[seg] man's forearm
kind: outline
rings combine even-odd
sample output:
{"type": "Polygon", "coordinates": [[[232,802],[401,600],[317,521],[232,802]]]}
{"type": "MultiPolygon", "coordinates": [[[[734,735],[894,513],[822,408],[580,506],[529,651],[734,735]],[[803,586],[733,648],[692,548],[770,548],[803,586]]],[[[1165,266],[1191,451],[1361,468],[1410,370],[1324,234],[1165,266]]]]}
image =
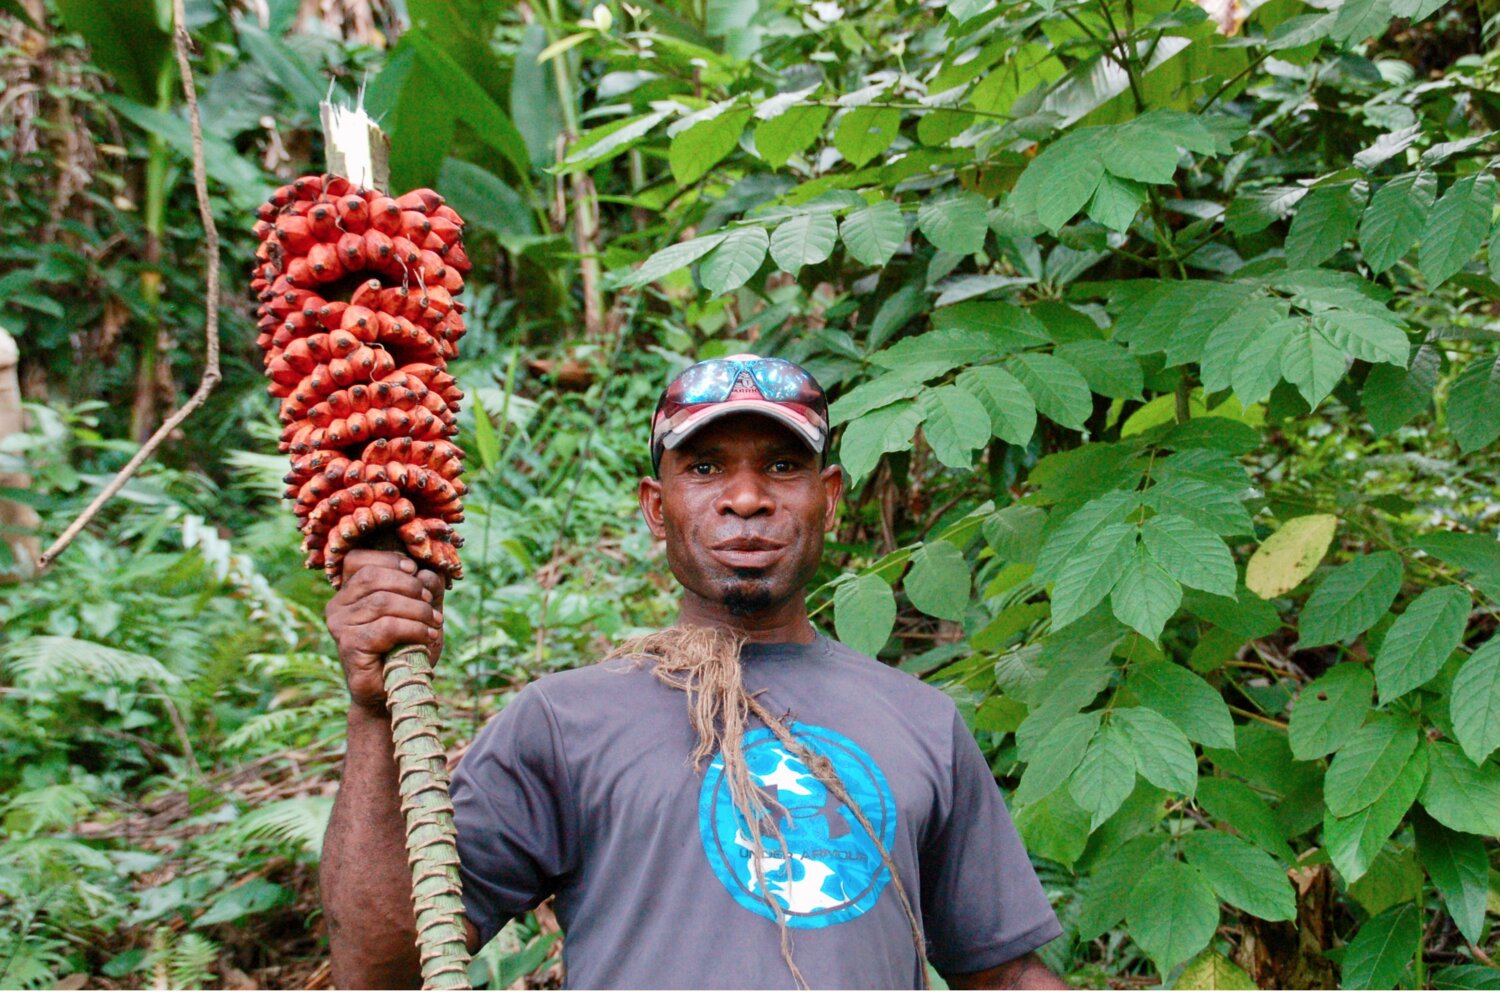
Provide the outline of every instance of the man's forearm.
{"type": "Polygon", "coordinates": [[[420,988],[420,965],[415,943],[415,923],[394,752],[389,718],[355,706],[348,717],[348,743],[342,779],[324,842],[320,873],[321,895],[329,932],[332,979],[337,988],[420,988]]]}
{"type": "Polygon", "coordinates": [[[1067,989],[1071,987],[1047,968],[1035,954],[1027,954],[996,967],[980,972],[944,976],[952,989],[1067,989]]]}

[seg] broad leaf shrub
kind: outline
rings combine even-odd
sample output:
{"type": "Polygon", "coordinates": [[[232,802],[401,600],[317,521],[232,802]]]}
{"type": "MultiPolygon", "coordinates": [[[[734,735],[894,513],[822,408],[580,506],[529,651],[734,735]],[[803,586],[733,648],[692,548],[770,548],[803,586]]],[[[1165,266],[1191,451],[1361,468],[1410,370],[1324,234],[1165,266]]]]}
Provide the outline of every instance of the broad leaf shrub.
{"type": "Polygon", "coordinates": [[[1500,428],[1496,261],[1496,54],[1432,59],[1403,38],[1449,38],[1468,15],[1438,2],[1347,1],[1330,9],[1274,0],[1218,23],[1196,7],[1159,1],[968,2],[939,5],[732,4],[718,11],[729,55],[641,16],[598,44],[613,71],[596,83],[598,125],[552,171],[589,174],[661,222],[609,249],[614,286],[648,293],[682,319],[700,358],[755,344],[807,362],[829,387],[861,543],[848,547],[850,568],[818,591],[818,609],[849,645],[894,660],[951,692],[1006,783],[1018,828],[1058,889],[1068,946],[1096,940],[1122,924],[1132,945],[1100,944],[1105,969],[1140,969],[1192,987],[1341,980],[1346,987],[1500,986],[1493,967],[1494,839],[1500,828],[1500,640],[1494,636],[1500,577],[1490,456],[1500,428]]]}

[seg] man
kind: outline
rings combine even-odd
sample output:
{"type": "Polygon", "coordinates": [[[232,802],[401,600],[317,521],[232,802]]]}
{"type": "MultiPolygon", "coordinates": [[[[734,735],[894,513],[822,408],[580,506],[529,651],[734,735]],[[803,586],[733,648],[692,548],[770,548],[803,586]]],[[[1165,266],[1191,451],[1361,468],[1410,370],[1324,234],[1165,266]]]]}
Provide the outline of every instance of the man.
{"type": "MultiPolygon", "coordinates": [[[[522,691],[480,734],[457,769],[452,787],[470,948],[482,947],[505,923],[552,894],[564,929],[567,979],[572,987],[922,987],[926,959],[956,988],[1066,988],[1031,952],[1061,932],[976,743],[947,695],[815,632],[804,601],[843,492],[842,470],[828,464],[827,403],[808,372],[780,359],[740,355],[693,365],[666,387],[652,422],[653,476],[639,482],[639,506],[684,592],[677,626],[600,665],[546,676],[522,691]]],[[[395,644],[424,640],[440,651],[442,581],[396,554],[351,552],[343,585],[326,612],[351,688],[348,757],[324,848],[322,883],[335,981],[342,987],[412,987],[418,980],[409,878],[378,659],[395,644]]]]}

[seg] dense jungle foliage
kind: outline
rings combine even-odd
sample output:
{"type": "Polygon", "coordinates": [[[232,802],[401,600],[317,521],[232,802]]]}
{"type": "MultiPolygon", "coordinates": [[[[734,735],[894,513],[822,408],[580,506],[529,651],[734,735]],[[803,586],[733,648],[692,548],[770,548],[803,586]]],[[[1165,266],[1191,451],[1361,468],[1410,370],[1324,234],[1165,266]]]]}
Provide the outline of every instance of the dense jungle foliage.
{"type": "MultiPolygon", "coordinates": [[[[579,6],[568,0],[189,0],[214,212],[225,241],[225,383],[50,571],[0,588],[0,987],[326,987],[315,872],[341,754],[345,695],[320,612],[330,590],[302,566],[246,291],[254,207],[277,182],[322,167],[317,104],[329,91],[363,98],[393,137],[392,188],[434,185],[469,219],[471,328],[454,369],[467,393],[460,440],[469,453],[465,578],[450,594],[440,684],[452,754],[529,678],[595,660],[614,639],[670,623],[675,599],[663,557],[634,513],[634,480],[649,469],[644,425],[664,378],[693,360],[750,349],[802,361],[836,397],[837,455],[855,482],[813,599],[815,623],[951,693],[987,754],[1066,932],[1042,957],[1081,987],[1499,988],[1500,682],[1500,274],[1498,10],[1469,0],[647,0],[579,6]]],[[[0,494],[35,508],[50,540],[197,382],[203,359],[203,235],[190,188],[188,129],[170,51],[170,5],[156,0],[0,0],[0,322],[18,341],[29,428],[0,441],[0,471],[30,473],[0,494]]],[[[560,933],[545,905],[479,954],[472,975],[489,987],[557,985],[560,933]]]]}

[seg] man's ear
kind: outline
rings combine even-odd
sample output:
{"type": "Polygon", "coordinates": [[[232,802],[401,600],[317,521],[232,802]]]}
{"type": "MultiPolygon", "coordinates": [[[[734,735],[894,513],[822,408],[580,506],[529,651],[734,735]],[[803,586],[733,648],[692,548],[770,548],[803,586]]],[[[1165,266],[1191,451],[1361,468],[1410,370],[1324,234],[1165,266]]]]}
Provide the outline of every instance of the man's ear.
{"type": "Polygon", "coordinates": [[[844,476],[841,466],[834,464],[824,468],[821,473],[825,487],[825,532],[835,530],[838,508],[844,492],[844,476]]]}
{"type": "Polygon", "coordinates": [[[644,476],[638,484],[638,499],[642,515],[652,535],[659,540],[665,538],[666,532],[664,521],[662,485],[658,479],[644,476]]]}

